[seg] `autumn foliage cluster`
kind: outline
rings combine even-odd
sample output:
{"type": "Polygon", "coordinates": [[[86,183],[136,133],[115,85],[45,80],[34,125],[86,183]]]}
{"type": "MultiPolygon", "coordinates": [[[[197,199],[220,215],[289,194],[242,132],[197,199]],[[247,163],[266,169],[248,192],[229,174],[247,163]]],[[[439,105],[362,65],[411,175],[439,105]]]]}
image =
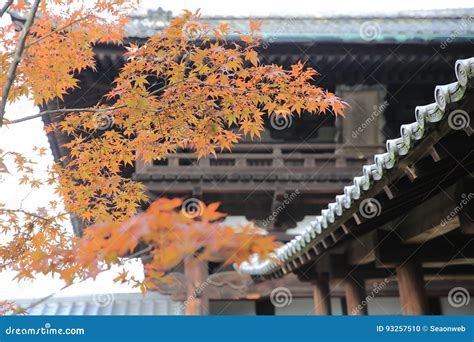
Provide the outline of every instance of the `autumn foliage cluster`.
{"type": "Polygon", "coordinates": [[[123,263],[123,255],[148,256],[145,281],[130,278],[125,269],[115,281],[130,282],[144,290],[153,286],[153,279],[161,279],[168,270],[190,255],[207,260],[222,254],[229,263],[240,263],[256,252],[264,257],[276,247],[274,240],[254,227],[227,227],[218,222],[224,215],[217,211],[218,204],[203,204],[200,216],[190,217],[181,210],[182,199],[159,199],[150,206],[142,184],[124,176],[122,170],[140,159],[147,163],[165,158],[181,149],[193,149],[200,158],[227,149],[247,135],[257,140],[264,129],[264,117],[273,114],[283,116],[326,113],[341,114],[345,104],[333,94],[313,85],[314,70],[299,63],[289,69],[260,63],[258,51],[261,41],[258,32],[262,23],[252,23],[247,34],[233,31],[226,23],[212,28],[200,18],[200,14],[188,12],[172,20],[166,28],[137,46],[126,41],[123,30],[127,14],[138,5],[134,1],[118,0],[73,1],[69,0],[37,0],[32,5],[19,0],[7,8],[27,18],[22,31],[14,23],[0,28],[0,89],[3,95],[0,124],[13,126],[30,119],[4,109],[7,102],[12,103],[26,97],[32,99],[36,105],[54,107],[33,117],[48,115],[62,119],[44,129],[48,133],[54,132],[66,135],[68,155],[48,170],[47,177],[38,177],[35,172],[35,158],[42,158],[47,151],[37,148],[34,157],[26,157],[14,151],[0,150],[0,162],[8,163],[32,191],[46,184],[54,187],[62,203],[51,201],[48,208],[29,211],[0,204],[0,228],[5,237],[0,243],[0,269],[18,270],[18,278],[34,278],[37,273],[57,274],[69,284],[91,277],[115,264],[123,263]],[[85,69],[95,69],[94,47],[97,43],[122,44],[126,47],[126,62],[113,84],[112,90],[95,106],[87,108],[68,108],[61,105],[63,97],[78,87],[78,74],[85,69]],[[69,213],[88,226],[83,237],[73,237],[62,229],[69,213]],[[108,131],[99,129],[100,119],[114,123],[108,131]],[[231,41],[226,38],[230,33],[240,35],[240,39],[231,41]],[[33,11],[32,22],[28,28],[28,19],[33,11]]]}

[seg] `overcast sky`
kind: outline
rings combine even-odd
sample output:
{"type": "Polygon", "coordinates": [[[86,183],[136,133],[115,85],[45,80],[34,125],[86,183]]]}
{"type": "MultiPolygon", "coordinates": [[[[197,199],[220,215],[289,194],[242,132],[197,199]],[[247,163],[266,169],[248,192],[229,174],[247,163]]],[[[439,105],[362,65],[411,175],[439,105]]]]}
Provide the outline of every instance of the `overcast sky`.
{"type": "Polygon", "coordinates": [[[429,9],[435,9],[473,7],[473,0],[420,0],[416,1],[410,0],[386,1],[364,0],[332,0],[328,1],[308,0],[294,0],[290,1],[274,0],[239,0],[235,1],[213,0],[201,0],[203,1],[189,0],[159,1],[155,0],[142,0],[143,8],[154,8],[160,6],[167,10],[172,10],[174,14],[178,14],[184,9],[196,10],[200,8],[203,15],[243,15],[256,16],[279,15],[317,15],[329,12],[359,12],[363,13],[374,12],[394,12],[402,10],[429,9]]]}
{"type": "MultiPolygon", "coordinates": [[[[472,7],[472,0],[455,0],[447,1],[421,0],[375,1],[361,0],[357,1],[349,0],[313,1],[297,0],[287,1],[265,0],[242,0],[234,1],[212,0],[201,1],[187,0],[162,1],[150,0],[143,0],[142,10],[155,9],[160,6],[167,10],[171,10],[174,14],[178,14],[184,9],[196,10],[200,8],[203,15],[241,15],[252,16],[285,15],[291,16],[304,15],[319,15],[330,12],[360,12],[364,13],[377,12],[394,12],[402,10],[454,8],[472,7]]],[[[34,146],[42,146],[49,147],[45,134],[43,133],[41,120],[37,119],[8,128],[0,128],[0,148],[7,150],[12,150],[28,154],[34,146]]],[[[61,288],[62,283],[49,277],[42,277],[34,283],[26,283],[18,284],[12,281],[12,273],[0,273],[0,299],[43,297],[61,288]]],[[[61,295],[87,294],[97,292],[137,292],[135,290],[123,285],[112,285],[112,280],[116,273],[103,274],[96,282],[90,281],[84,284],[77,285],[65,291],[61,295]]],[[[18,203],[28,194],[28,188],[18,189],[14,173],[5,177],[0,183],[0,202],[5,203],[10,207],[18,207],[18,203]]],[[[28,197],[24,204],[24,208],[35,208],[47,203],[54,196],[51,188],[45,188],[28,197]]],[[[7,111],[10,118],[24,116],[33,114],[38,111],[26,100],[9,107],[7,111]]],[[[38,168],[43,169],[53,160],[50,153],[38,168]]],[[[10,20],[5,16],[0,20],[0,26],[10,20]]],[[[141,274],[141,269],[138,264],[134,269],[137,275],[141,274]]],[[[71,229],[68,225],[64,229],[71,229]]]]}

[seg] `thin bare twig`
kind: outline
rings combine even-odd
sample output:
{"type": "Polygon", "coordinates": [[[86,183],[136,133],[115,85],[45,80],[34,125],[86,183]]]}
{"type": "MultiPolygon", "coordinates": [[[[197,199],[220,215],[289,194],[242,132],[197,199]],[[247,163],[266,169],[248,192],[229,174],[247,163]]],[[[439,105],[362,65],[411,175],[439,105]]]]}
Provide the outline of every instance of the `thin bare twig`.
{"type": "Polygon", "coordinates": [[[153,250],[154,248],[153,246],[149,246],[144,249],[132,254],[129,255],[125,258],[130,259],[137,258],[142,256],[153,250]]]}
{"type": "Polygon", "coordinates": [[[21,307],[21,309],[25,311],[25,312],[48,300],[49,299],[67,288],[74,284],[73,282],[67,284],[57,291],[46,296],[32,303],[26,307],[21,307]]]}
{"type": "Polygon", "coordinates": [[[2,127],[3,122],[3,118],[5,114],[5,109],[10,91],[16,76],[16,71],[19,64],[25,47],[25,43],[31,27],[33,23],[39,4],[41,0],[35,0],[35,1],[29,13],[25,23],[14,54],[12,62],[10,65],[7,73],[6,82],[3,88],[1,101],[0,104],[0,127],[2,127]]]}
{"type": "Polygon", "coordinates": [[[62,108],[50,110],[46,110],[34,115],[28,116],[14,120],[5,120],[7,124],[14,124],[30,120],[41,117],[45,115],[63,113],[84,112],[88,112],[101,113],[115,110],[127,107],[124,103],[123,105],[109,107],[97,108],[90,107],[82,108],[62,108]]]}
{"type": "Polygon", "coordinates": [[[14,209],[0,208],[0,213],[4,212],[5,213],[19,213],[23,214],[28,217],[31,217],[48,222],[53,220],[57,217],[52,217],[50,218],[33,213],[26,211],[22,209],[14,209]]]}
{"type": "Polygon", "coordinates": [[[0,10],[0,18],[5,14],[9,7],[13,4],[13,0],[8,0],[0,10]]]}

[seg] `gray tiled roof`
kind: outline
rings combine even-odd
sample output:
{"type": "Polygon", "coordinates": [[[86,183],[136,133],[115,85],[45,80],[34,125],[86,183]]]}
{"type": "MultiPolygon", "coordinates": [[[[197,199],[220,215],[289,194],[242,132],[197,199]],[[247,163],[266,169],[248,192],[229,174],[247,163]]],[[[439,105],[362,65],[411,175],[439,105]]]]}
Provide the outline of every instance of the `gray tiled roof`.
{"type": "MultiPolygon", "coordinates": [[[[27,310],[28,315],[134,315],[173,315],[182,314],[182,305],[169,299],[169,298],[158,293],[149,291],[143,297],[141,293],[100,293],[92,295],[72,297],[55,297],[47,300],[27,310]]],[[[31,304],[36,302],[36,299],[20,299],[15,301],[16,304],[24,308],[28,308],[31,304]]]]}
{"type": "MultiPolygon", "coordinates": [[[[260,33],[265,41],[278,42],[319,41],[354,42],[390,42],[431,41],[442,42],[448,40],[464,41],[474,39],[474,9],[451,9],[450,10],[410,11],[391,13],[359,14],[346,14],[342,13],[324,14],[319,16],[273,17],[252,18],[248,17],[225,17],[221,16],[203,17],[203,21],[210,23],[211,27],[215,27],[224,22],[228,23],[232,30],[237,30],[243,33],[248,32],[250,20],[262,20],[263,24],[260,33]]],[[[139,38],[147,38],[163,28],[172,17],[172,13],[160,9],[155,11],[149,11],[145,14],[131,16],[131,20],[126,28],[127,36],[139,38]]]]}
{"type": "Polygon", "coordinates": [[[364,197],[364,193],[385,176],[387,171],[393,168],[400,158],[410,153],[415,144],[424,138],[430,126],[435,125],[446,116],[446,109],[448,104],[460,101],[464,97],[467,88],[473,86],[474,76],[474,57],[463,60],[458,60],[455,65],[456,82],[436,87],[434,92],[435,102],[425,106],[419,106],[415,108],[415,122],[401,126],[400,131],[401,135],[398,139],[387,140],[386,144],[387,152],[375,155],[373,164],[363,166],[363,176],[354,177],[353,184],[344,188],[344,193],[336,196],[335,202],[328,204],[327,208],[322,210],[319,216],[306,228],[304,233],[296,237],[275,251],[272,256],[279,261],[270,259],[248,263],[243,263],[240,267],[241,273],[257,276],[264,276],[272,274],[281,269],[283,265],[294,260],[302,255],[302,251],[313,245],[313,243],[326,229],[331,228],[337,217],[342,216],[343,212],[353,207],[354,202],[364,197]]]}

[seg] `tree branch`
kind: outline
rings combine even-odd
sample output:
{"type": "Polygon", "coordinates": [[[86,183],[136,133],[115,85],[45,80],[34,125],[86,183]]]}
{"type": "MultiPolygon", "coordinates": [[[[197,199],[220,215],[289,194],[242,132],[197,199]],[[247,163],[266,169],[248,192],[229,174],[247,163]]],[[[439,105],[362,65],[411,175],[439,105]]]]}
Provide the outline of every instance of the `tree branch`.
{"type": "Polygon", "coordinates": [[[45,115],[62,113],[83,112],[88,112],[101,113],[119,109],[127,107],[124,103],[123,105],[109,107],[99,108],[88,107],[86,108],[63,108],[51,110],[46,110],[34,115],[28,116],[14,120],[9,120],[5,119],[5,124],[15,124],[41,117],[45,115]]]}
{"type": "MultiPolygon", "coordinates": [[[[36,114],[13,120],[9,120],[5,118],[3,123],[9,125],[23,122],[41,117],[45,115],[62,113],[85,112],[101,113],[115,110],[128,107],[125,103],[121,105],[101,108],[88,107],[84,108],[62,108],[50,110],[46,110],[36,114]]],[[[239,89],[233,86],[229,86],[216,84],[211,84],[201,81],[180,80],[172,84],[168,84],[153,91],[151,91],[149,95],[155,95],[162,91],[175,86],[179,84],[185,83],[190,84],[196,84],[204,86],[211,87],[233,90],[234,91],[239,89]]],[[[158,112],[164,109],[162,108],[160,109],[149,109],[153,112],[158,112]]]]}
{"type": "Polygon", "coordinates": [[[92,16],[92,14],[88,14],[88,15],[78,18],[71,22],[56,29],[45,35],[40,38],[37,39],[30,43],[25,45],[25,49],[27,49],[35,45],[48,38],[54,34],[63,31],[77,23],[81,21],[85,20],[91,16],[92,16]]]}
{"type": "Polygon", "coordinates": [[[21,309],[25,311],[25,312],[41,304],[57,294],[66,289],[72,285],[75,285],[72,282],[67,284],[57,291],[50,294],[44,297],[43,297],[36,301],[25,307],[21,307],[21,309]]]}
{"type": "Polygon", "coordinates": [[[140,257],[148,253],[154,249],[154,247],[153,246],[149,246],[144,249],[130,255],[126,256],[127,259],[131,259],[140,257]]]}
{"type": "Polygon", "coordinates": [[[3,88],[1,101],[0,104],[0,127],[2,127],[3,122],[3,118],[5,114],[5,109],[10,91],[15,79],[16,75],[16,71],[22,56],[25,47],[25,43],[31,27],[33,23],[39,4],[41,0],[35,0],[35,1],[23,27],[22,33],[19,39],[13,58],[13,60],[9,67],[6,78],[6,82],[3,88]]]}
{"type": "Polygon", "coordinates": [[[50,218],[33,213],[26,211],[22,209],[14,209],[0,208],[0,213],[4,212],[5,213],[19,213],[23,214],[28,217],[31,217],[48,222],[53,220],[57,217],[50,217],[50,218]]]}
{"type": "Polygon", "coordinates": [[[0,18],[3,17],[3,16],[11,5],[13,4],[13,0],[8,0],[0,10],[0,18]]]}

